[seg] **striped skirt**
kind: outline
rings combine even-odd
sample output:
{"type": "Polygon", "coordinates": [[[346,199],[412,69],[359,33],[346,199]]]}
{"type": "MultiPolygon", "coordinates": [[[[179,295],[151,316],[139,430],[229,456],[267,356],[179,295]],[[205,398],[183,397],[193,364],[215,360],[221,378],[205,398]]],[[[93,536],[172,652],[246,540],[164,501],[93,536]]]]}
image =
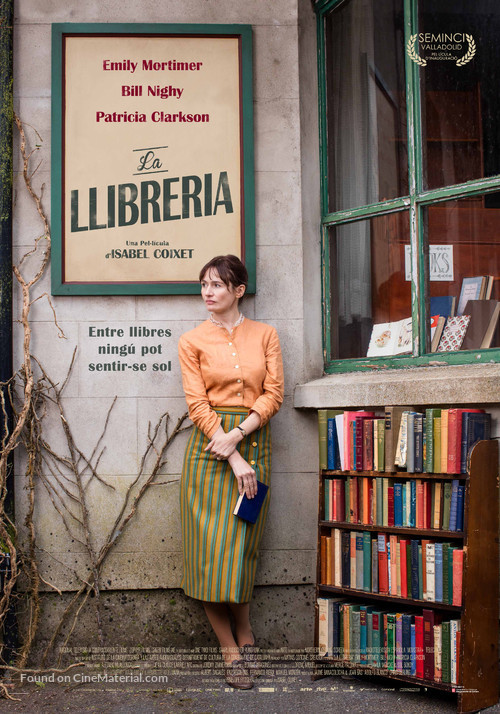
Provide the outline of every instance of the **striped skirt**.
{"type": "MultiPolygon", "coordinates": [[[[254,584],[259,545],[262,537],[270,499],[270,488],[256,523],[250,524],[232,514],[239,496],[237,482],[227,461],[218,461],[208,452],[204,451],[209,439],[195,426],[186,448],[180,490],[180,507],[183,545],[183,562],[184,568],[181,586],[188,596],[203,601],[245,603],[250,601],[254,584]]],[[[271,460],[271,448],[270,427],[266,425],[243,439],[237,447],[241,454],[256,471],[257,479],[269,485],[271,460]]],[[[248,414],[248,409],[235,407],[214,410],[223,418],[221,425],[226,433],[243,421],[248,414]]]]}

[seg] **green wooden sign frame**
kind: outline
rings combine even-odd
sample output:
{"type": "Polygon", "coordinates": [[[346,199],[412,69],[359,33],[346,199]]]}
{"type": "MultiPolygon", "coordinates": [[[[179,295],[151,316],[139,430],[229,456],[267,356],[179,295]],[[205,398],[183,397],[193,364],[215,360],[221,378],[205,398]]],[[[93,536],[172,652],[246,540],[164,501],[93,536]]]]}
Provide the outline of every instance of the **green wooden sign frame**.
{"type": "Polygon", "coordinates": [[[199,294],[200,288],[197,280],[185,282],[69,282],[64,279],[64,229],[63,225],[64,159],[63,125],[64,77],[63,43],[66,36],[102,36],[111,35],[136,37],[153,36],[179,37],[186,36],[215,37],[235,37],[239,40],[240,80],[240,123],[241,189],[241,255],[249,274],[248,293],[256,293],[255,218],[252,52],[252,29],[250,25],[228,24],[154,24],[129,23],[117,24],[93,23],[60,23],[52,25],[52,116],[51,195],[52,263],[52,295],[136,295],[173,294],[199,294]]]}

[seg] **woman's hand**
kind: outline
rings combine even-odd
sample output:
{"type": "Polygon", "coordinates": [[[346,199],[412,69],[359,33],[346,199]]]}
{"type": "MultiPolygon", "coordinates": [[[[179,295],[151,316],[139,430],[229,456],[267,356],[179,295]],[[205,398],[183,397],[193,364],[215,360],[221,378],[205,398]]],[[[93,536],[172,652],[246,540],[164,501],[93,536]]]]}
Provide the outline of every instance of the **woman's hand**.
{"type": "Polygon", "coordinates": [[[213,456],[219,460],[224,460],[234,453],[237,445],[241,441],[243,437],[242,433],[238,429],[234,429],[227,433],[220,426],[205,449],[205,451],[210,451],[213,456]]]}
{"type": "Polygon", "coordinates": [[[234,451],[234,453],[228,458],[228,462],[237,480],[239,493],[241,496],[244,492],[249,499],[253,498],[257,493],[257,485],[256,472],[241,455],[238,451],[234,451]]]}

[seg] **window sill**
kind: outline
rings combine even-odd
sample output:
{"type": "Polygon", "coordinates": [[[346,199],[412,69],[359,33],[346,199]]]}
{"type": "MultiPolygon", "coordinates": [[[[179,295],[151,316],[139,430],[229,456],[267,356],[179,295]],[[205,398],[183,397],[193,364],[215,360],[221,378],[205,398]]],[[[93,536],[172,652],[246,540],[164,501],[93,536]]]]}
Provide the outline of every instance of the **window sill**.
{"type": "Polygon", "coordinates": [[[500,403],[500,364],[489,365],[450,365],[405,369],[394,369],[369,374],[356,372],[326,375],[318,379],[296,386],[294,393],[294,407],[315,409],[340,407],[382,407],[386,405],[412,405],[483,404],[500,403]]]}

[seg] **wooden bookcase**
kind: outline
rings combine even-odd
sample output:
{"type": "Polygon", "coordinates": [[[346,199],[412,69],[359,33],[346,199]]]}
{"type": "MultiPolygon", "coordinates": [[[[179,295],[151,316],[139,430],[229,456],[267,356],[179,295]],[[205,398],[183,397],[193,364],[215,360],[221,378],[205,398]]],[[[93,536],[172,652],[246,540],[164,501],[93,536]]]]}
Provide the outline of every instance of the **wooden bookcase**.
{"type": "Polygon", "coordinates": [[[371,604],[380,608],[407,609],[419,614],[424,608],[436,610],[451,618],[461,620],[461,635],[457,685],[427,680],[392,670],[382,670],[366,664],[327,657],[320,657],[321,666],[315,676],[323,676],[321,667],[361,671],[367,675],[385,676],[402,682],[441,690],[456,694],[459,713],[471,712],[497,704],[499,695],[498,654],[499,615],[498,610],[499,583],[498,516],[498,442],[494,440],[479,441],[471,451],[468,474],[440,474],[396,472],[340,471],[320,471],[318,544],[315,619],[315,646],[319,643],[318,598],[343,598],[352,603],[371,604]],[[453,539],[464,551],[462,606],[455,606],[424,600],[417,600],[369,592],[362,590],[321,584],[321,536],[330,533],[332,528],[404,535],[419,538],[453,539]],[[463,532],[412,528],[390,527],[324,520],[324,482],[326,477],[340,478],[351,476],[359,476],[433,480],[459,479],[465,486],[464,509],[464,528],[463,532]]]}

